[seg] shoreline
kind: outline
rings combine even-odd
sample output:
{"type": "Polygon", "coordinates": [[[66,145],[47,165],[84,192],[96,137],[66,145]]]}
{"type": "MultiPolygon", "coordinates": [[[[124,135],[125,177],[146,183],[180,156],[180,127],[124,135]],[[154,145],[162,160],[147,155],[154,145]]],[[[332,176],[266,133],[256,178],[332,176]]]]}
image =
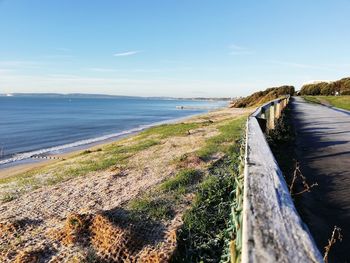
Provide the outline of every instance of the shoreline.
{"type": "MultiPolygon", "coordinates": [[[[234,148],[234,157],[238,160],[239,148],[230,146],[237,145],[238,140],[243,133],[246,119],[251,110],[226,108],[192,117],[174,124],[158,126],[104,146],[95,146],[93,151],[69,157],[64,161],[48,164],[42,163],[40,168],[34,168],[28,173],[23,173],[0,180],[0,222],[4,222],[3,227],[5,231],[11,227],[5,238],[6,245],[0,256],[0,261],[14,261],[21,257],[25,251],[38,253],[43,261],[61,260],[63,256],[70,259],[81,255],[83,261],[87,251],[102,251],[93,238],[98,233],[102,233],[98,240],[106,244],[116,244],[112,236],[119,235],[139,239],[141,233],[146,242],[138,245],[136,253],[141,259],[150,251],[171,251],[167,248],[175,249],[174,243],[168,243],[166,233],[174,240],[174,234],[182,229],[184,213],[191,208],[198,188],[205,184],[204,193],[214,191],[220,187],[223,194],[228,193],[229,189],[220,182],[232,177],[230,173],[223,173],[220,161],[218,168],[224,177],[217,178],[217,172],[211,169],[212,165],[216,165],[218,160],[234,148]],[[85,239],[75,239],[76,235],[82,235],[93,242],[84,243],[85,239]],[[76,219],[80,225],[76,232],[76,219]],[[53,254],[46,254],[47,250],[52,250],[53,254]],[[17,232],[21,238],[19,243],[17,232]]],[[[121,245],[116,248],[122,247],[125,251],[133,251],[133,239],[123,239],[121,245]]],[[[220,209],[214,206],[217,199],[222,201],[221,194],[212,202],[214,211],[220,209]]],[[[226,228],[220,228],[221,233],[226,228]]],[[[228,182],[227,187],[232,187],[228,182]]]]}
{"type": "Polygon", "coordinates": [[[3,179],[9,177],[35,169],[46,166],[46,165],[56,163],[80,153],[85,150],[95,149],[100,147],[111,143],[116,142],[124,138],[135,135],[150,128],[161,125],[165,124],[169,124],[176,123],[183,121],[187,121],[193,118],[213,112],[223,110],[227,107],[222,107],[205,112],[194,114],[179,118],[171,119],[165,121],[155,122],[144,126],[139,129],[136,128],[121,132],[122,134],[90,143],[80,145],[67,148],[62,151],[62,153],[53,154],[49,152],[45,152],[43,156],[58,158],[56,159],[48,159],[40,158],[36,159],[31,157],[21,160],[8,163],[0,166],[0,179],[3,179]]]}

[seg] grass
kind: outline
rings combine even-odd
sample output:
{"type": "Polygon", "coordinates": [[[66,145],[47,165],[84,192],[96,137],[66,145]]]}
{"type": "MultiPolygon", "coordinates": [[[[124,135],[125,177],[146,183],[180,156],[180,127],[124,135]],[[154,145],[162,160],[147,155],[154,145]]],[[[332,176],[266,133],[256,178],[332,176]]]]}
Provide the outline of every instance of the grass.
{"type": "Polygon", "coordinates": [[[346,95],[342,96],[303,96],[304,99],[311,102],[323,104],[326,102],[332,106],[343,109],[350,110],[350,96],[344,96],[346,95]]]}
{"type": "Polygon", "coordinates": [[[178,136],[186,136],[191,129],[195,129],[200,127],[205,123],[196,123],[192,122],[194,123],[185,123],[165,124],[161,125],[150,128],[140,133],[141,134],[137,137],[143,138],[152,135],[158,135],[159,138],[164,139],[169,137],[178,136]]]}
{"type": "MultiPolygon", "coordinates": [[[[193,122],[191,123],[185,123],[165,124],[153,127],[146,130],[133,137],[133,143],[126,145],[126,139],[102,147],[94,150],[90,149],[82,152],[68,159],[40,168],[35,169],[27,172],[10,177],[0,179],[0,185],[5,184],[14,183],[17,191],[16,197],[26,192],[48,185],[52,185],[80,176],[84,176],[90,173],[105,170],[116,165],[127,165],[128,158],[141,151],[156,145],[160,144],[162,139],[175,136],[187,136],[190,130],[209,125],[209,122],[203,122],[201,123],[193,122]],[[44,178],[38,178],[37,175],[45,175],[44,178]]],[[[11,199],[2,197],[2,200],[8,201],[11,199]]]]}
{"type": "Polygon", "coordinates": [[[142,215],[154,220],[170,219],[173,215],[173,211],[172,208],[171,203],[166,200],[156,199],[154,199],[150,197],[142,197],[144,198],[135,199],[131,201],[129,205],[129,209],[136,215],[137,214],[142,214],[142,215]]]}
{"type": "Polygon", "coordinates": [[[182,227],[178,232],[178,248],[172,260],[174,262],[218,262],[224,250],[225,239],[229,238],[225,229],[227,229],[231,210],[231,193],[235,187],[235,178],[239,163],[239,158],[235,158],[239,155],[239,148],[236,143],[236,147],[231,147],[231,154],[226,157],[211,167],[209,174],[203,182],[199,186],[192,208],[186,212],[183,218],[184,222],[182,227]]]}
{"type": "Polygon", "coordinates": [[[16,196],[12,194],[8,193],[4,195],[1,200],[3,202],[8,202],[13,200],[16,199],[16,196]]]}
{"type": "MultiPolygon", "coordinates": [[[[140,197],[131,201],[128,206],[128,208],[136,213],[141,213],[154,220],[167,219],[172,216],[172,208],[176,203],[181,202],[182,197],[187,193],[199,190],[195,202],[197,206],[202,202],[208,205],[214,211],[221,210],[221,203],[223,199],[228,198],[229,194],[226,190],[232,186],[227,182],[231,179],[234,183],[233,173],[237,173],[238,169],[236,163],[239,159],[240,152],[239,151],[240,140],[246,120],[246,116],[232,120],[228,121],[218,127],[219,134],[213,137],[208,139],[206,143],[197,153],[201,158],[207,159],[213,154],[220,152],[226,155],[229,161],[224,162],[226,171],[225,173],[226,177],[222,175],[221,171],[223,167],[217,170],[213,169],[210,176],[205,179],[198,190],[198,185],[203,177],[203,173],[196,169],[182,169],[174,176],[167,179],[155,189],[140,197]],[[211,197],[204,195],[208,193],[211,197]],[[213,203],[214,199],[218,203],[213,203]]],[[[219,215],[212,225],[213,227],[219,229],[221,225],[214,226],[221,220],[219,215]]],[[[186,162],[187,155],[180,157],[176,162],[186,162]]],[[[186,129],[178,129],[176,135],[182,134],[183,136],[186,129]]],[[[230,212],[228,208],[224,213],[226,218],[230,212]]],[[[213,222],[205,217],[204,221],[213,222]]],[[[203,220],[196,223],[202,224],[203,220]]],[[[164,132],[164,126],[160,129],[164,132]]]]}
{"type": "Polygon", "coordinates": [[[303,96],[304,99],[309,102],[314,103],[320,104],[320,101],[316,98],[318,97],[312,96],[303,96]]]}
{"type": "Polygon", "coordinates": [[[131,211],[137,214],[141,214],[153,220],[169,219],[174,215],[173,208],[182,198],[186,193],[194,189],[193,185],[201,179],[202,174],[199,170],[193,169],[183,169],[178,172],[175,176],[171,177],[166,180],[156,188],[152,190],[140,197],[131,201],[128,206],[131,211]]]}
{"type": "Polygon", "coordinates": [[[167,180],[163,183],[160,185],[159,189],[162,191],[170,191],[175,190],[183,192],[181,189],[186,188],[190,185],[196,182],[201,177],[201,173],[197,170],[193,169],[185,169],[181,171],[175,176],[167,180]]]}
{"type": "MultiPolygon", "coordinates": [[[[147,149],[160,143],[160,140],[150,139],[141,139],[136,141],[136,143],[129,145],[124,145],[120,142],[105,146],[94,151],[90,150],[86,150],[67,160],[56,163],[43,168],[27,172],[11,177],[0,179],[0,184],[16,183],[17,195],[18,196],[28,191],[33,190],[46,185],[53,185],[75,177],[86,175],[90,173],[105,170],[116,165],[126,165],[128,158],[140,151],[147,149]],[[35,176],[39,174],[45,174],[46,179],[40,179],[35,176]]],[[[4,201],[10,201],[6,196],[1,199],[4,201]]]]}
{"type": "MultiPolygon", "coordinates": [[[[229,225],[231,208],[236,176],[238,172],[241,138],[247,116],[217,122],[209,121],[163,125],[144,131],[130,139],[125,139],[102,147],[98,150],[86,150],[71,158],[19,176],[15,178],[7,178],[8,182],[15,182],[22,187],[39,187],[49,184],[55,184],[77,176],[83,176],[92,172],[104,170],[119,164],[127,166],[130,157],[139,152],[164,143],[163,139],[171,137],[188,136],[192,130],[213,124],[211,131],[217,129],[219,133],[203,142],[204,137],[199,138],[201,149],[197,151],[192,150],[174,159],[183,165],[176,166],[173,162],[176,171],[157,186],[153,187],[125,205],[130,215],[146,220],[150,219],[163,222],[166,227],[175,216],[181,215],[185,212],[183,219],[183,225],[177,234],[178,240],[178,250],[173,258],[173,262],[218,262],[224,250],[225,242],[230,238],[227,231],[229,225]],[[225,156],[213,164],[211,157],[218,153],[225,156]],[[35,177],[38,173],[45,175],[40,180],[35,177]]],[[[80,222],[72,221],[71,225],[76,225],[80,222]]],[[[197,139],[202,133],[197,133],[197,139]]]]}
{"type": "Polygon", "coordinates": [[[200,158],[204,160],[208,160],[214,153],[220,152],[224,153],[228,153],[233,144],[240,136],[242,132],[242,128],[243,128],[246,122],[247,117],[245,116],[227,122],[218,128],[220,133],[219,135],[213,137],[208,139],[205,146],[201,149],[197,153],[200,158]]]}
{"type": "Polygon", "coordinates": [[[185,214],[183,218],[184,224],[178,232],[178,246],[171,262],[219,262],[221,257],[225,252],[225,242],[231,238],[229,232],[225,230],[229,228],[232,199],[231,195],[235,188],[235,177],[239,175],[239,171],[241,150],[240,146],[246,120],[246,116],[226,122],[219,127],[220,134],[209,139],[206,144],[198,153],[203,158],[208,158],[213,154],[219,152],[224,153],[224,157],[210,167],[206,176],[197,188],[197,192],[191,208],[185,214]]]}

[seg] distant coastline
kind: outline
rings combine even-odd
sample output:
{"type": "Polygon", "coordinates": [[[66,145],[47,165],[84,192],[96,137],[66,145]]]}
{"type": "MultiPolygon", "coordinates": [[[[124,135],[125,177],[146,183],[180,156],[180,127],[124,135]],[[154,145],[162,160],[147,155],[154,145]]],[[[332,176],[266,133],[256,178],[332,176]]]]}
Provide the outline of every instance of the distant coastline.
{"type": "Polygon", "coordinates": [[[230,101],[236,98],[226,97],[213,97],[215,98],[207,97],[187,97],[189,98],[181,97],[174,97],[158,96],[160,97],[154,96],[133,96],[119,95],[97,94],[74,93],[62,94],[64,93],[0,93],[0,97],[50,97],[55,98],[59,97],[66,98],[107,98],[105,99],[112,98],[121,98],[130,99],[134,98],[141,99],[148,99],[171,100],[182,100],[205,101],[230,101]]]}

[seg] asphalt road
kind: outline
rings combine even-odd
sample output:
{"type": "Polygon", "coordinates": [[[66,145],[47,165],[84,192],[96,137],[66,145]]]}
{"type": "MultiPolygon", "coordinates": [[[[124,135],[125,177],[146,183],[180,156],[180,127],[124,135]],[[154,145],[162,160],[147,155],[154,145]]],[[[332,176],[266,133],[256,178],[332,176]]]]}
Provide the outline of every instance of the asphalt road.
{"type": "Polygon", "coordinates": [[[329,262],[350,262],[350,112],[342,111],[316,104],[308,103],[299,97],[295,97],[292,101],[291,106],[294,126],[296,133],[296,154],[301,166],[301,171],[310,184],[315,182],[319,185],[314,187],[310,193],[305,193],[296,199],[297,206],[305,223],[307,224],[322,254],[335,225],[342,229],[343,238],[343,242],[337,242],[331,250],[329,262]]]}

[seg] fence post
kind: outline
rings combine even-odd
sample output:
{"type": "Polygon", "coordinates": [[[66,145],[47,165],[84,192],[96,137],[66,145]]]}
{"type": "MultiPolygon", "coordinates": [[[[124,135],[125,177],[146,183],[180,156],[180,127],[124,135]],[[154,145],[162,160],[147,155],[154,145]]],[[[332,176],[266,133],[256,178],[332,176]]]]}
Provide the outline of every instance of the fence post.
{"type": "Polygon", "coordinates": [[[269,129],[274,129],[275,127],[275,107],[273,103],[271,106],[270,104],[269,111],[269,121],[268,119],[269,125],[269,129]]]}
{"type": "Polygon", "coordinates": [[[280,117],[282,109],[281,111],[282,104],[281,106],[282,101],[278,101],[277,103],[276,101],[275,108],[276,106],[276,111],[275,118],[278,119],[280,117]]]}

